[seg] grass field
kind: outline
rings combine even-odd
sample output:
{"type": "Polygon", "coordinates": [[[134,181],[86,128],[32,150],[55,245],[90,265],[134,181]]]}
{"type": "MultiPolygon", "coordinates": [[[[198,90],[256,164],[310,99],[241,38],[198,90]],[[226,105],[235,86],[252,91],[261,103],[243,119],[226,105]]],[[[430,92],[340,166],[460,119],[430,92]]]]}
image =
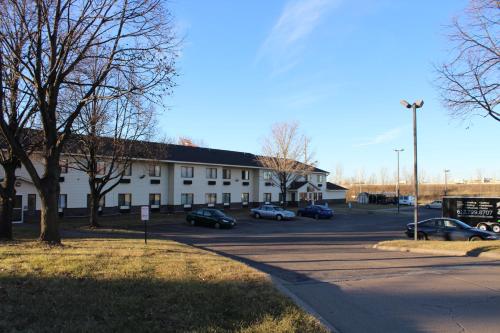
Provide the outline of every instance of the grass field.
{"type": "Polygon", "coordinates": [[[425,241],[403,240],[395,240],[389,241],[380,242],[376,245],[407,248],[412,249],[423,249],[436,250],[457,251],[466,252],[470,255],[476,255],[487,252],[491,253],[500,254],[500,241],[480,241],[476,242],[462,241],[425,241]]]}
{"type": "Polygon", "coordinates": [[[27,237],[27,230],[16,234],[18,241],[0,244],[0,332],[7,332],[147,332],[327,332],[318,322],[275,289],[266,275],[242,264],[215,254],[167,240],[151,240],[146,247],[141,239],[111,238],[65,239],[63,247],[47,247],[27,237]]]}

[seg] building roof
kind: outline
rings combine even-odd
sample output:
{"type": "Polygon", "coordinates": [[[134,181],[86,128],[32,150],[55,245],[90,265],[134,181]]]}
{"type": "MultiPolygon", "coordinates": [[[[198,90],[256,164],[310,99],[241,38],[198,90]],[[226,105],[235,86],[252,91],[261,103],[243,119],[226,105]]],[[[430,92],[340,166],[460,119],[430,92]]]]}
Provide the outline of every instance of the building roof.
{"type": "Polygon", "coordinates": [[[288,189],[291,190],[296,190],[300,188],[306,184],[308,182],[306,181],[295,181],[291,183],[288,189]]]}
{"type": "Polygon", "coordinates": [[[329,182],[327,182],[326,187],[327,190],[348,190],[348,189],[336,184],[329,182]]]}

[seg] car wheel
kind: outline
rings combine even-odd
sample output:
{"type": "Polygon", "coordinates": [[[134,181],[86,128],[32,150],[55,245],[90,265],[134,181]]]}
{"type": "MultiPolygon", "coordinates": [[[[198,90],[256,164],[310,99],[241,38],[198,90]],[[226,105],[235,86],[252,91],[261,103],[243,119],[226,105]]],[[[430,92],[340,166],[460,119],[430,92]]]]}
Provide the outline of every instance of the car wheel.
{"type": "Polygon", "coordinates": [[[276,218],[276,220],[281,221],[283,219],[282,215],[277,215],[276,218]]]}
{"type": "Polygon", "coordinates": [[[417,235],[417,239],[420,240],[426,240],[428,239],[426,234],[422,232],[418,232],[417,235]]]}
{"type": "Polygon", "coordinates": [[[488,226],[485,224],[479,224],[477,227],[479,230],[486,231],[488,230],[488,226]]]}
{"type": "Polygon", "coordinates": [[[481,237],[477,236],[473,236],[468,240],[471,241],[481,241],[482,239],[481,237]]]}
{"type": "Polygon", "coordinates": [[[316,220],[319,220],[319,215],[317,214],[315,214],[314,217],[316,220]]]}
{"type": "Polygon", "coordinates": [[[492,231],[496,233],[500,233],[500,224],[496,224],[492,226],[492,231]]]}
{"type": "Polygon", "coordinates": [[[218,222],[217,221],[214,225],[215,230],[216,229],[220,229],[221,228],[221,224],[218,222]]]}
{"type": "Polygon", "coordinates": [[[189,223],[191,226],[195,226],[196,224],[195,220],[190,220],[189,223]]]}
{"type": "Polygon", "coordinates": [[[261,217],[259,213],[255,213],[254,216],[257,220],[258,219],[261,217]]]}

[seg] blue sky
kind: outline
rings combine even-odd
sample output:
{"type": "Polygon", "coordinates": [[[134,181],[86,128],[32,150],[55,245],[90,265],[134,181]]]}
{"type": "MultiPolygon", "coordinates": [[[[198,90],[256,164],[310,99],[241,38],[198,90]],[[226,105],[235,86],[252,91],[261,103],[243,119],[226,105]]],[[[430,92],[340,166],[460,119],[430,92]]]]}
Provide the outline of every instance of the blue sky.
{"type": "Polygon", "coordinates": [[[401,169],[412,170],[412,132],[411,113],[398,103],[402,98],[412,101],[422,98],[426,102],[418,116],[419,144],[419,163],[428,176],[440,176],[444,168],[451,169],[451,178],[470,178],[480,170],[486,176],[500,177],[500,156],[498,152],[499,124],[493,120],[476,117],[467,121],[452,119],[441,105],[433,83],[433,65],[446,57],[447,47],[443,27],[467,5],[465,0],[416,1],[412,0],[362,0],[354,1],[330,0],[252,1],[216,0],[212,1],[172,0],[169,4],[177,23],[177,27],[184,40],[178,64],[178,85],[165,101],[170,107],[160,117],[161,132],[168,136],[187,136],[204,141],[209,147],[259,153],[262,140],[275,122],[298,121],[302,130],[311,137],[319,167],[333,172],[338,164],[342,165],[346,177],[363,171],[368,176],[372,173],[378,174],[381,168],[387,168],[390,174],[395,170],[395,148],[406,148],[401,157],[401,169]]]}

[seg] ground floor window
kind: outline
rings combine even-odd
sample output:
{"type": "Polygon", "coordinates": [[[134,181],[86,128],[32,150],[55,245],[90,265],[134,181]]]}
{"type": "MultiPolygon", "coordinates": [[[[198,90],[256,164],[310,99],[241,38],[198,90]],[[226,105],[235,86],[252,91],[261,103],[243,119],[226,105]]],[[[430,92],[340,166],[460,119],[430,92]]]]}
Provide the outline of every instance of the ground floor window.
{"type": "Polygon", "coordinates": [[[205,198],[206,204],[212,204],[212,205],[216,204],[216,201],[217,197],[216,193],[206,193],[205,198]]]}
{"type": "Polygon", "coordinates": [[[272,194],[270,193],[264,193],[264,202],[269,203],[273,200],[271,200],[272,198],[272,194]]]}
{"type": "Polygon", "coordinates": [[[155,193],[153,194],[149,194],[149,203],[151,207],[152,208],[159,208],[161,203],[161,194],[155,193]]]}
{"type": "MultiPolygon", "coordinates": [[[[98,209],[101,210],[104,206],[105,208],[105,196],[102,196],[100,200],[99,199],[98,209]]],[[[91,207],[90,206],[90,202],[91,198],[90,199],[90,194],[87,194],[87,208],[91,207]]]]}
{"type": "Polygon", "coordinates": [[[36,210],[36,194],[28,194],[28,208],[27,206],[28,211],[33,212],[36,210]]]}
{"type": "Polygon", "coordinates": [[[184,205],[191,205],[193,204],[193,200],[194,196],[193,193],[182,193],[181,196],[181,204],[184,205]]]}
{"type": "Polygon", "coordinates": [[[118,204],[120,207],[121,208],[126,209],[131,207],[131,199],[132,195],[129,193],[121,193],[123,194],[118,194],[118,204]]]}
{"type": "Polygon", "coordinates": [[[281,193],[279,193],[279,202],[282,203],[283,201],[283,194],[281,193]]]}
{"type": "Polygon", "coordinates": [[[244,203],[248,203],[249,201],[249,193],[242,193],[241,196],[241,202],[244,203]]]}
{"type": "Polygon", "coordinates": [[[231,194],[229,193],[223,193],[223,203],[226,204],[230,204],[231,200],[231,194]]]}
{"type": "Polygon", "coordinates": [[[67,208],[67,194],[61,194],[59,195],[59,199],[58,206],[59,210],[63,210],[63,209],[67,208]]]}

